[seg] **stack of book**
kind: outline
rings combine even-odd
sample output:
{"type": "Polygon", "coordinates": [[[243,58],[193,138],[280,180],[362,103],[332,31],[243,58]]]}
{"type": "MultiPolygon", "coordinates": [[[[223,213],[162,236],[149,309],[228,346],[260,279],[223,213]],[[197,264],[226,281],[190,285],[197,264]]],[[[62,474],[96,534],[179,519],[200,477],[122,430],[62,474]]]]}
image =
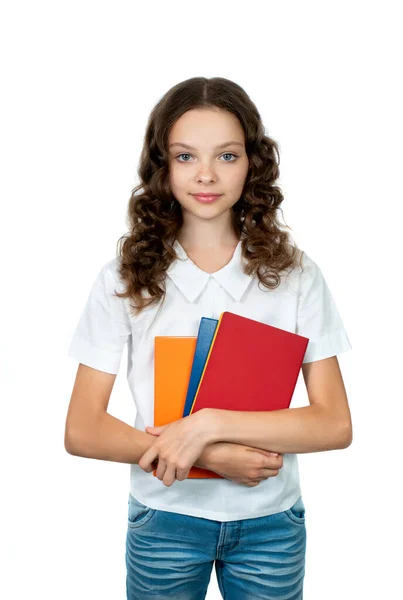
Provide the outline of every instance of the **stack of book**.
{"type": "MultiPolygon", "coordinates": [[[[229,410],[250,411],[265,411],[289,408],[309,339],[303,336],[227,311],[220,314],[219,320],[202,317],[200,323],[197,337],[185,336],[156,336],[154,350],[154,427],[165,425],[207,407],[229,410]]],[[[192,466],[187,478],[224,478],[215,472],[192,466]]]]}

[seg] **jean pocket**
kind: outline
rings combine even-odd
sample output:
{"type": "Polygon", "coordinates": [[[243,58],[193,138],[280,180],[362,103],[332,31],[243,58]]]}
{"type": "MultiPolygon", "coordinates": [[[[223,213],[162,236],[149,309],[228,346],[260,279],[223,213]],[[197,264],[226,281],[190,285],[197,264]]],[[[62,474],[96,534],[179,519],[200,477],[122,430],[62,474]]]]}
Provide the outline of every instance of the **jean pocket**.
{"type": "Polygon", "coordinates": [[[133,528],[137,528],[143,525],[148,522],[157,510],[143,504],[138,500],[129,492],[128,509],[128,527],[133,528]]]}
{"type": "Polygon", "coordinates": [[[303,524],[305,523],[305,508],[302,496],[300,496],[294,504],[288,509],[284,511],[284,514],[291,520],[296,523],[303,524]]]}

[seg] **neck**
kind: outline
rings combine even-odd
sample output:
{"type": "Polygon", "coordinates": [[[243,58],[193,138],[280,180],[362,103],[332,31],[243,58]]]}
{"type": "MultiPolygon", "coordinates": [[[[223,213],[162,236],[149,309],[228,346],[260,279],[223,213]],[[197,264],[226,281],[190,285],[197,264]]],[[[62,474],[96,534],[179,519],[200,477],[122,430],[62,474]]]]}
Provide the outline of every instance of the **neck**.
{"type": "Polygon", "coordinates": [[[228,226],[222,227],[213,226],[208,222],[202,223],[198,222],[197,226],[190,227],[185,223],[177,234],[177,238],[180,244],[185,248],[190,248],[212,250],[217,250],[225,248],[234,248],[238,243],[240,238],[234,230],[228,226]]]}

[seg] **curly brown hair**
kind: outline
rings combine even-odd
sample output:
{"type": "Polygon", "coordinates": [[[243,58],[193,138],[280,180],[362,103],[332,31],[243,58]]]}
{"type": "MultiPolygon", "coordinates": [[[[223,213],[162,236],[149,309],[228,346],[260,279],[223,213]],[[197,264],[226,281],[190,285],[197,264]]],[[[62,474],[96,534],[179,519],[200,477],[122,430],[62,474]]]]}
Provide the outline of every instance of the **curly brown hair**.
{"type": "Polygon", "coordinates": [[[261,284],[270,289],[277,288],[281,281],[280,274],[288,269],[292,270],[297,264],[297,257],[301,252],[277,219],[277,211],[284,199],[280,188],[275,183],[279,176],[280,157],[278,143],[266,134],[258,110],[241,86],[230,80],[219,77],[194,77],[179,83],[166,92],[153,109],[147,123],[138,171],[140,182],[132,191],[128,206],[127,222],[130,231],[118,240],[119,251],[118,272],[126,287],[123,293],[115,292],[117,297],[130,298],[134,303],[131,307],[135,316],[146,306],[159,303],[165,296],[165,284],[166,272],[173,260],[177,258],[173,245],[183,223],[181,206],[170,191],[169,172],[168,135],[173,124],[187,111],[198,108],[215,108],[232,113],[241,123],[245,137],[245,147],[249,160],[249,168],[242,194],[239,199],[232,207],[232,228],[241,241],[242,256],[247,260],[244,271],[249,275],[256,274],[261,284]]]}

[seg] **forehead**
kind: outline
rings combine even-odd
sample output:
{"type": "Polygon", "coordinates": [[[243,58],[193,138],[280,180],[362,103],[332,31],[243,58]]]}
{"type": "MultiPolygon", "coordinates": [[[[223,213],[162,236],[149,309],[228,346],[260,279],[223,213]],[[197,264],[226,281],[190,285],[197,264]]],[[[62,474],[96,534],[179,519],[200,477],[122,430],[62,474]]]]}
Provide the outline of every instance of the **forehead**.
{"type": "MultiPolygon", "coordinates": [[[[230,113],[219,110],[203,109],[192,109],[183,114],[174,124],[171,129],[168,136],[168,146],[176,142],[182,143],[195,149],[214,149],[219,145],[232,140],[244,145],[244,134],[240,123],[236,117],[230,113]]],[[[174,149],[180,146],[173,146],[174,149]]]]}

